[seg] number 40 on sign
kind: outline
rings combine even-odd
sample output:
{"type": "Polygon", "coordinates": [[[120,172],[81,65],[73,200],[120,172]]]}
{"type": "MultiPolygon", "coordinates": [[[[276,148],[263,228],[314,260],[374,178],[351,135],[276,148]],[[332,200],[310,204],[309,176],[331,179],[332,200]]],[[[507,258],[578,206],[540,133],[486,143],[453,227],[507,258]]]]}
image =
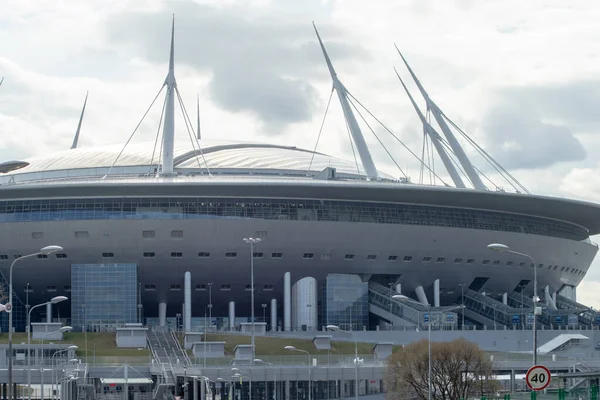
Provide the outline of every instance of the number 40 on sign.
{"type": "Polygon", "coordinates": [[[526,382],[530,389],[538,391],[546,388],[549,384],[551,379],[551,375],[549,370],[545,367],[541,365],[536,365],[529,369],[526,375],[526,382]]]}

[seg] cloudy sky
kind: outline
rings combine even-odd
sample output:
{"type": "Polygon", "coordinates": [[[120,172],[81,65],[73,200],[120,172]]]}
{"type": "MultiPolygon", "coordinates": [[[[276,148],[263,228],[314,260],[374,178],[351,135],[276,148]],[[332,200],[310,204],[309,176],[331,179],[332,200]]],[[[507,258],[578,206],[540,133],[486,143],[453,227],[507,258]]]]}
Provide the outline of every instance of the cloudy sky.
{"type": "MultiPolygon", "coordinates": [[[[600,201],[600,165],[596,156],[600,146],[600,28],[600,5],[597,1],[447,0],[178,0],[4,0],[0,17],[0,76],[6,77],[0,89],[0,160],[20,159],[70,147],[85,93],[90,93],[80,144],[85,147],[125,142],[160,88],[166,74],[171,15],[176,15],[176,76],[182,97],[192,115],[199,94],[204,139],[254,140],[314,148],[332,85],[310,22],[315,21],[342,81],[351,93],[416,153],[421,153],[423,131],[393,71],[395,66],[416,96],[417,91],[393,46],[395,42],[441,109],[533,192],[600,201]]],[[[354,158],[339,105],[334,97],[317,150],[349,159],[354,158]]],[[[419,178],[419,163],[380,127],[374,129],[401,168],[416,182],[419,178]]],[[[579,289],[580,300],[600,308],[600,300],[592,295],[600,289],[600,264],[598,260],[579,289]]],[[[373,135],[363,126],[378,168],[397,176],[401,174],[373,135]]],[[[153,140],[161,111],[155,106],[133,141],[153,140]]],[[[176,140],[187,140],[182,117],[178,117],[176,140]]],[[[474,163],[487,170],[471,149],[474,163]]]]}

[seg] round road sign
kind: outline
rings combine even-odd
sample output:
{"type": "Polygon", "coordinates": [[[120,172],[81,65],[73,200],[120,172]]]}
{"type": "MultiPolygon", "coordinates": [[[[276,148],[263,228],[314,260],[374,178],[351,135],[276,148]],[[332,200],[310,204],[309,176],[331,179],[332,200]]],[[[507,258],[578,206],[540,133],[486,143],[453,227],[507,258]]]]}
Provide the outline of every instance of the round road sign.
{"type": "Polygon", "coordinates": [[[529,369],[526,375],[526,382],[530,389],[538,391],[546,388],[549,384],[551,379],[551,375],[549,370],[545,367],[541,365],[536,365],[529,369]]]}

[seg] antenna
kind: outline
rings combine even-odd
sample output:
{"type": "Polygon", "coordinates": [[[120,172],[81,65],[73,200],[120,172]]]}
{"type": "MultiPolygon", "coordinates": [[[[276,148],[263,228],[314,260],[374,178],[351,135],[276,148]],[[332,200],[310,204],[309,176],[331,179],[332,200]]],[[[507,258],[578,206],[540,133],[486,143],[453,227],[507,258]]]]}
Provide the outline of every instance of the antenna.
{"type": "Polygon", "coordinates": [[[162,170],[159,175],[164,176],[168,176],[173,175],[174,132],[174,109],[175,103],[174,98],[177,85],[174,72],[174,16],[173,14],[171,41],[169,64],[169,70],[163,86],[167,87],[165,106],[165,113],[163,131],[162,160],[162,170]]]}
{"type": "Polygon", "coordinates": [[[81,112],[80,117],[76,131],[71,148],[72,149],[76,149],[78,145],[78,142],[82,123],[84,115],[88,97],[89,91],[88,91],[85,98],[83,107],[81,112]]]}
{"type": "Polygon", "coordinates": [[[201,138],[200,119],[200,112],[199,99],[199,95],[197,95],[197,139],[200,140],[201,138]]]}
{"type": "Polygon", "coordinates": [[[313,26],[329,70],[333,82],[333,86],[337,93],[350,132],[359,154],[362,164],[366,171],[368,179],[378,179],[378,174],[367,145],[361,130],[347,98],[347,90],[338,78],[333,66],[318,32],[316,26],[313,21],[313,26]]]}

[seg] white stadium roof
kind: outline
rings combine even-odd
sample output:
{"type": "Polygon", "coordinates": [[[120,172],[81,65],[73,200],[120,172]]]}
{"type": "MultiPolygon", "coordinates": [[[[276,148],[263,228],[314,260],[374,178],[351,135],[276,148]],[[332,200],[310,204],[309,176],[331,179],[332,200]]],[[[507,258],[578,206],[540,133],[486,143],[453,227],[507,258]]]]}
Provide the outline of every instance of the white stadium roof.
{"type": "MultiPolygon", "coordinates": [[[[245,171],[249,170],[296,171],[311,171],[317,173],[328,167],[336,168],[337,173],[364,177],[366,173],[360,162],[358,163],[295,147],[259,143],[210,140],[202,139],[200,143],[202,147],[200,153],[196,143],[176,144],[174,148],[174,168],[179,171],[192,170],[206,170],[206,166],[212,170],[220,170],[245,171]]],[[[25,160],[29,165],[5,175],[16,175],[38,173],[47,173],[51,171],[69,171],[83,169],[100,169],[105,171],[117,160],[114,166],[120,169],[124,167],[152,167],[159,163],[160,151],[160,142],[154,150],[154,142],[130,143],[123,151],[123,144],[73,149],[25,160]]],[[[379,176],[385,179],[396,180],[397,178],[380,171],[379,176]]]]}

